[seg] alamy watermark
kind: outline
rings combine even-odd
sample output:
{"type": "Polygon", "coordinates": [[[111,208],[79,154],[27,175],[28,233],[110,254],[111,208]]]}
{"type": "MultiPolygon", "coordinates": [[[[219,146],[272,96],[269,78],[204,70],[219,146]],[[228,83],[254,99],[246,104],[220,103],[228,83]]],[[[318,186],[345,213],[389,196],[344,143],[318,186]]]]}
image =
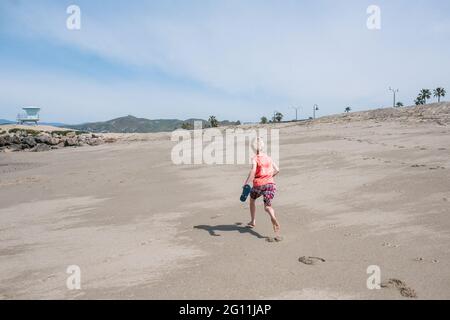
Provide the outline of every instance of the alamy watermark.
{"type": "Polygon", "coordinates": [[[372,290],[377,289],[377,290],[381,289],[381,270],[379,266],[377,265],[369,265],[366,271],[370,276],[367,278],[366,285],[369,290],[372,290]]]}
{"type": "Polygon", "coordinates": [[[79,6],[77,5],[71,5],[67,7],[66,12],[69,16],[66,21],[66,26],[68,30],[80,30],[81,28],[81,10],[79,6]]]}
{"type": "Polygon", "coordinates": [[[77,265],[71,265],[67,267],[66,272],[66,273],[70,275],[67,279],[66,281],[66,285],[69,290],[80,290],[81,288],[81,270],[79,266],[77,265]]]}
{"type": "Polygon", "coordinates": [[[369,30],[380,30],[381,28],[381,8],[377,5],[370,5],[367,9],[366,11],[369,16],[367,20],[366,25],[369,30]]]}
{"type": "Polygon", "coordinates": [[[179,165],[201,164],[212,165],[219,165],[250,164],[255,152],[252,149],[252,143],[256,138],[260,138],[265,141],[267,146],[266,153],[271,156],[274,162],[279,163],[279,130],[262,128],[245,130],[240,128],[232,129],[221,129],[213,128],[203,129],[201,121],[194,121],[194,130],[189,130],[179,129],[172,132],[171,140],[178,143],[172,148],[171,155],[171,159],[174,164],[179,165]]]}

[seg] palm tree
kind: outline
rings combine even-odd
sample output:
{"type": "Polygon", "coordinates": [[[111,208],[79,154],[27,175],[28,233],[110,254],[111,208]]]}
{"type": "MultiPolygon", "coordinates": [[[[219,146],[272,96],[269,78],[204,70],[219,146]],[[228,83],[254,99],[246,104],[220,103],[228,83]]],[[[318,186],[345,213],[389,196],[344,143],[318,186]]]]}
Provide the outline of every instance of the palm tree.
{"type": "Polygon", "coordinates": [[[274,121],[279,122],[281,122],[283,118],[284,117],[282,113],[278,112],[276,112],[274,116],[274,121]]]}
{"type": "Polygon", "coordinates": [[[268,119],[264,116],[260,118],[262,119],[261,120],[260,123],[263,124],[267,124],[268,123],[268,119]]]}
{"type": "Polygon", "coordinates": [[[397,102],[396,107],[402,107],[405,105],[401,102],[397,102]]]}
{"type": "Polygon", "coordinates": [[[434,89],[434,97],[437,97],[438,98],[438,102],[440,102],[441,97],[445,97],[446,93],[445,89],[441,87],[437,87],[439,88],[434,89]]]}
{"type": "Polygon", "coordinates": [[[208,121],[210,124],[210,126],[214,128],[214,127],[218,127],[219,123],[215,116],[210,116],[208,120],[208,121]]]}
{"type": "Polygon", "coordinates": [[[421,105],[425,104],[425,101],[423,97],[419,94],[415,101],[414,101],[416,105],[421,105]]]}
{"type": "Polygon", "coordinates": [[[419,95],[422,99],[424,103],[425,105],[426,103],[428,101],[426,100],[431,98],[431,91],[428,89],[422,89],[419,94],[419,95]]]}
{"type": "Polygon", "coordinates": [[[346,113],[349,113],[351,111],[351,107],[346,107],[345,110],[346,113]]]}

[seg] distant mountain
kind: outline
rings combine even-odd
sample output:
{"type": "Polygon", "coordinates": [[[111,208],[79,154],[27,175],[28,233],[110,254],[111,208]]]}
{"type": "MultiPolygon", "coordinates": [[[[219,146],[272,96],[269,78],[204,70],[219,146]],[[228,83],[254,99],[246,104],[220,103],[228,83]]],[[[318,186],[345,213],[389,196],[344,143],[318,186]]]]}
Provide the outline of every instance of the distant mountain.
{"type": "MultiPolygon", "coordinates": [[[[107,121],[101,122],[88,123],[77,125],[64,125],[64,127],[82,131],[102,133],[103,132],[126,133],[141,133],[164,132],[169,132],[181,128],[184,123],[187,123],[193,125],[194,121],[202,121],[203,127],[207,126],[208,122],[201,119],[190,119],[186,120],[170,119],[165,119],[151,120],[143,118],[139,118],[129,115],[127,116],[118,118],[107,121]]],[[[223,121],[220,125],[231,125],[236,124],[235,122],[223,121]]]]}
{"type": "Polygon", "coordinates": [[[16,122],[4,119],[0,119],[0,125],[9,124],[11,124],[16,123],[16,122]]]}
{"type": "Polygon", "coordinates": [[[63,127],[67,126],[66,124],[57,122],[39,122],[40,125],[45,125],[57,127],[63,127]]]}

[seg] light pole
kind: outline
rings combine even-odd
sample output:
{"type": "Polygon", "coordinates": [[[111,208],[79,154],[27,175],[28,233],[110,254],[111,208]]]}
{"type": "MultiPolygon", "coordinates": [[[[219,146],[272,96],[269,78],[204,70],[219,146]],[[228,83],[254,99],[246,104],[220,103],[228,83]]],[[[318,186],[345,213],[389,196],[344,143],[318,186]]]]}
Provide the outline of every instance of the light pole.
{"type": "Polygon", "coordinates": [[[390,87],[389,86],[389,91],[393,92],[393,106],[395,109],[396,103],[396,93],[400,92],[399,91],[399,89],[394,89],[390,87]]]}
{"type": "Polygon", "coordinates": [[[315,113],[315,112],[319,110],[318,105],[316,104],[314,104],[313,109],[313,119],[315,119],[316,118],[315,113]]]}
{"type": "Polygon", "coordinates": [[[298,109],[302,107],[290,107],[295,110],[296,113],[295,120],[298,121],[298,109]]]}

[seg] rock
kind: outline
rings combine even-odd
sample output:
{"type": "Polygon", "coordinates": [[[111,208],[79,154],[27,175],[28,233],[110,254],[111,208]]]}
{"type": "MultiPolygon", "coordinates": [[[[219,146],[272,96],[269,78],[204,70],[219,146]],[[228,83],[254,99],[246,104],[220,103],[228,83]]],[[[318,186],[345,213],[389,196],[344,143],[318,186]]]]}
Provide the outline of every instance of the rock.
{"type": "Polygon", "coordinates": [[[36,146],[37,143],[36,143],[35,139],[31,136],[25,136],[27,137],[23,138],[22,142],[30,147],[32,147],[36,146]]]}
{"type": "Polygon", "coordinates": [[[50,142],[52,138],[49,134],[41,134],[35,137],[35,141],[38,143],[50,144],[50,142]]]}
{"type": "Polygon", "coordinates": [[[78,141],[77,141],[76,137],[70,137],[66,139],[64,145],[67,146],[76,146],[78,145],[78,141]]]}
{"type": "Polygon", "coordinates": [[[9,135],[4,135],[6,136],[0,136],[0,147],[2,147],[6,146],[10,144],[10,139],[9,135]]]}
{"type": "Polygon", "coordinates": [[[95,146],[99,145],[103,143],[103,140],[102,140],[98,138],[94,138],[90,139],[87,143],[91,146],[95,146]]]}
{"type": "Polygon", "coordinates": [[[44,143],[41,143],[37,145],[32,149],[31,150],[31,151],[36,152],[41,152],[48,151],[52,148],[50,146],[44,143]]]}
{"type": "Polygon", "coordinates": [[[13,144],[21,144],[21,140],[19,136],[15,135],[14,135],[10,137],[10,142],[11,146],[13,144]]]}
{"type": "Polygon", "coordinates": [[[66,135],[67,138],[72,138],[76,137],[76,133],[72,131],[70,133],[69,131],[66,135]]]}
{"type": "Polygon", "coordinates": [[[52,146],[58,145],[60,143],[60,139],[58,138],[51,137],[48,144],[52,146]]]}

